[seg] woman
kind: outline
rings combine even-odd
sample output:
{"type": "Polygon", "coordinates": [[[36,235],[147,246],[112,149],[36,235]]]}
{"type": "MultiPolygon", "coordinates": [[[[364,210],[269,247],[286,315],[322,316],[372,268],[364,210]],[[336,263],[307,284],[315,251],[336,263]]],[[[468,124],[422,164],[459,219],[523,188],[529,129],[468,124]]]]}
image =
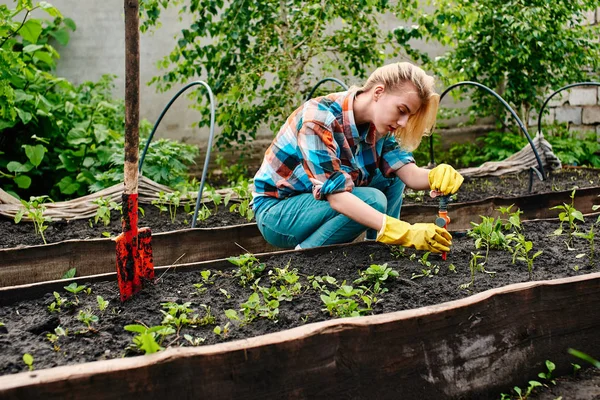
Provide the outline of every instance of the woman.
{"type": "Polygon", "coordinates": [[[310,100],[294,112],[287,120],[266,152],[263,162],[254,179],[253,207],[259,229],[269,243],[282,248],[307,248],[325,245],[350,242],[367,229],[367,239],[435,252],[449,251],[451,236],[446,230],[431,223],[410,224],[399,220],[404,185],[416,190],[431,189],[445,195],[456,193],[464,178],[450,166],[443,164],[431,170],[417,168],[411,153],[434,125],[440,97],[434,91],[434,80],[420,68],[404,61],[380,67],[368,79],[363,87],[310,100]]]}

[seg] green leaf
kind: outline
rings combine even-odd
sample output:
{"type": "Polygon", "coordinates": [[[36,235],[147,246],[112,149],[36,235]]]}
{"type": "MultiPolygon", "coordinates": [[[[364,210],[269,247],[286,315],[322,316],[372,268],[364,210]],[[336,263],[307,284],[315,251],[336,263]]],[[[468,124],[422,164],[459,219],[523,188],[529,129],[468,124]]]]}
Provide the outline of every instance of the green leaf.
{"type": "Polygon", "coordinates": [[[17,114],[23,123],[23,124],[27,124],[32,118],[32,114],[19,108],[15,108],[17,114]]]}
{"type": "Polygon", "coordinates": [[[64,29],[60,29],[62,30],[53,31],[49,33],[49,34],[57,40],[61,45],[65,46],[69,43],[70,36],[68,31],[64,29]]]}
{"type": "Polygon", "coordinates": [[[62,17],[62,15],[58,9],[48,2],[42,1],[37,4],[51,16],[54,17],[62,17]]]}
{"type": "Polygon", "coordinates": [[[70,18],[65,18],[63,21],[65,25],[73,31],[77,30],[76,29],[76,23],[70,18]]]}
{"type": "Polygon", "coordinates": [[[228,309],[224,311],[224,312],[227,318],[228,318],[231,320],[240,320],[236,311],[232,309],[228,309]]]}
{"type": "Polygon", "coordinates": [[[28,172],[32,169],[35,167],[29,162],[25,163],[27,164],[22,164],[16,161],[12,161],[7,164],[7,168],[9,172],[23,173],[28,172]]]}
{"type": "Polygon", "coordinates": [[[52,57],[49,53],[42,51],[38,51],[34,53],[34,57],[52,67],[55,65],[54,59],[52,57]]]}
{"type": "Polygon", "coordinates": [[[25,148],[25,152],[31,164],[37,168],[41,163],[47,150],[46,146],[39,144],[35,146],[25,145],[22,146],[25,148]]]}
{"type": "Polygon", "coordinates": [[[128,325],[124,326],[124,329],[131,332],[143,333],[149,330],[144,326],[139,324],[130,324],[132,325],[128,325]]]}
{"type": "Polygon", "coordinates": [[[23,356],[23,360],[25,364],[29,366],[32,365],[34,360],[32,355],[28,353],[25,353],[23,356]]]}
{"type": "Polygon", "coordinates": [[[76,273],[76,268],[72,268],[68,270],[67,270],[61,278],[62,279],[69,279],[74,277],[76,273]]]}
{"type": "Polygon", "coordinates": [[[70,176],[66,176],[61,179],[61,180],[57,185],[62,193],[66,195],[70,195],[74,193],[79,189],[80,185],[79,183],[72,181],[74,180],[70,176]]]}
{"type": "Polygon", "coordinates": [[[14,178],[14,181],[20,189],[27,189],[31,186],[32,181],[30,177],[25,175],[21,175],[14,178]]]}
{"type": "Polygon", "coordinates": [[[31,20],[26,21],[19,31],[19,33],[23,39],[31,43],[36,43],[42,30],[42,25],[38,20],[34,19],[29,19],[31,20]]]}
{"type": "Polygon", "coordinates": [[[161,350],[160,346],[156,342],[154,336],[150,333],[143,333],[138,337],[140,345],[139,347],[147,354],[152,354],[161,350]]]}
{"type": "Polygon", "coordinates": [[[23,48],[23,52],[28,53],[33,53],[39,50],[44,48],[44,46],[43,45],[31,44],[29,45],[28,45],[23,48]]]}

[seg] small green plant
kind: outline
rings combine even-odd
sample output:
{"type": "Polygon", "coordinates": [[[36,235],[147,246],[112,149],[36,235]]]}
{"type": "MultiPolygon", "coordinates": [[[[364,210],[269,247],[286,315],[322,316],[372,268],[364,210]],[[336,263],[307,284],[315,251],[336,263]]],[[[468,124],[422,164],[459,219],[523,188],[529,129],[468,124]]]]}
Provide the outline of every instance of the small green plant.
{"type": "Polygon", "coordinates": [[[194,315],[194,316],[191,322],[193,326],[194,325],[202,326],[209,325],[214,325],[216,322],[216,318],[212,315],[211,308],[211,307],[204,304],[202,304],[199,306],[205,310],[205,314],[201,319],[198,315],[194,315]]]}
{"type": "Polygon", "coordinates": [[[279,301],[274,299],[268,300],[265,299],[264,305],[261,301],[259,293],[254,292],[249,296],[248,300],[240,305],[244,316],[243,324],[247,324],[259,317],[275,320],[279,312],[279,301]]]}
{"type": "Polygon", "coordinates": [[[470,282],[463,284],[458,287],[461,289],[466,289],[474,285],[475,276],[476,272],[482,272],[487,273],[491,275],[495,275],[495,272],[485,270],[485,261],[479,261],[486,258],[478,252],[475,253],[471,252],[471,258],[469,262],[469,266],[471,278],[470,282]]]}
{"type": "Polygon", "coordinates": [[[193,284],[193,287],[196,288],[196,293],[194,293],[199,295],[205,293],[207,289],[204,285],[203,283],[197,283],[193,284]]]}
{"type": "Polygon", "coordinates": [[[546,359],[545,364],[547,371],[545,372],[540,372],[537,376],[548,381],[552,383],[552,384],[556,384],[556,382],[553,377],[552,375],[556,367],[556,365],[552,362],[546,359]]]}
{"type": "Polygon", "coordinates": [[[219,326],[216,326],[213,330],[214,333],[218,336],[222,338],[225,338],[228,334],[230,330],[230,324],[228,321],[223,327],[219,326]]]}
{"type": "Polygon", "coordinates": [[[96,296],[99,311],[104,312],[108,306],[109,305],[109,301],[103,300],[105,299],[101,296],[100,295],[96,296]]]}
{"type": "Polygon", "coordinates": [[[360,277],[352,282],[355,284],[359,284],[365,282],[372,284],[385,282],[389,277],[397,278],[399,275],[398,271],[394,270],[386,263],[381,265],[376,264],[372,264],[364,271],[359,272],[360,277]]]}
{"type": "Polygon", "coordinates": [[[51,303],[48,307],[49,312],[60,312],[61,310],[61,306],[66,303],[66,299],[62,298],[59,293],[55,291],[53,294],[55,298],[55,301],[51,303]]]}
{"type": "Polygon", "coordinates": [[[225,296],[225,298],[229,300],[232,297],[231,294],[228,293],[225,289],[221,288],[220,287],[219,292],[225,296]]]}
{"type": "MultiPolygon", "coordinates": [[[[203,204],[202,204],[198,211],[197,220],[198,221],[204,221],[209,218],[212,214],[211,210],[208,208],[203,204]]],[[[191,211],[190,214],[193,214],[194,212],[195,211],[191,211]]]]}
{"type": "Polygon", "coordinates": [[[185,340],[190,343],[191,346],[199,346],[207,339],[200,337],[194,337],[188,334],[185,334],[184,337],[185,340]]]}
{"type": "Polygon", "coordinates": [[[211,271],[209,270],[204,270],[200,272],[202,279],[205,284],[215,284],[213,283],[215,282],[210,280],[211,275],[211,271]]]}
{"type": "Polygon", "coordinates": [[[529,254],[533,247],[533,243],[531,241],[527,241],[523,235],[519,233],[513,239],[516,243],[513,250],[513,264],[518,260],[525,262],[527,266],[529,274],[529,280],[532,276],[533,264],[535,258],[542,254],[542,250],[538,251],[532,255],[529,254]]]}
{"type": "Polygon", "coordinates": [[[91,327],[91,324],[94,323],[98,322],[99,320],[98,316],[95,315],[90,308],[88,308],[84,310],[80,310],[77,319],[82,322],[87,326],[87,330],[90,331],[95,331],[95,329],[91,327]]]}
{"type": "Polygon", "coordinates": [[[534,388],[537,387],[543,386],[540,382],[533,380],[532,380],[528,382],[528,386],[524,394],[522,390],[522,389],[517,386],[516,386],[512,389],[517,393],[518,397],[519,400],[526,400],[531,394],[534,388]]]}
{"type": "Polygon", "coordinates": [[[62,279],[69,279],[73,278],[76,274],[76,268],[71,268],[65,272],[61,278],[62,279]]]}
{"type": "Polygon", "coordinates": [[[249,221],[251,221],[254,217],[254,212],[252,208],[250,207],[250,203],[249,199],[245,199],[238,202],[240,203],[235,203],[230,206],[230,212],[236,212],[241,216],[245,218],[249,221]]]}
{"type": "Polygon", "coordinates": [[[588,241],[589,249],[589,253],[587,253],[589,260],[590,266],[593,268],[595,265],[595,238],[594,225],[592,225],[587,233],[575,232],[574,235],[588,241]]]}
{"type": "Polygon", "coordinates": [[[176,222],[175,221],[178,208],[181,202],[181,192],[177,190],[169,193],[162,191],[158,192],[159,198],[150,202],[158,208],[160,213],[168,211],[172,223],[176,222]]]}
{"type": "Polygon", "coordinates": [[[73,294],[75,299],[75,300],[74,304],[78,305],[79,303],[79,298],[78,300],[77,294],[86,289],[86,285],[78,285],[78,284],[74,282],[64,287],[64,289],[73,294]]]}
{"type": "Polygon", "coordinates": [[[22,219],[25,214],[33,221],[35,233],[40,235],[44,243],[47,244],[44,234],[44,231],[49,227],[45,224],[52,221],[51,217],[43,216],[46,209],[45,201],[52,201],[46,194],[42,196],[31,196],[29,201],[21,200],[23,207],[18,210],[13,221],[18,224],[22,219]]]}
{"type": "Polygon", "coordinates": [[[578,227],[576,221],[584,222],[584,218],[582,213],[574,207],[574,200],[576,191],[576,187],[572,192],[570,196],[571,200],[571,204],[562,203],[564,204],[550,208],[550,210],[556,209],[560,210],[558,217],[560,221],[560,227],[554,231],[554,235],[561,236],[564,230],[563,226],[566,222],[568,225],[568,238],[566,244],[568,249],[572,249],[572,244],[573,234],[577,232],[578,227]]]}
{"type": "Polygon", "coordinates": [[[102,196],[92,201],[92,203],[98,206],[98,207],[94,216],[94,224],[98,224],[101,220],[104,226],[108,226],[111,221],[111,211],[116,210],[122,213],[122,206],[108,198],[106,200],[102,196]]]}
{"type": "Polygon", "coordinates": [[[430,261],[428,259],[430,252],[425,252],[422,256],[418,261],[423,267],[420,274],[413,273],[410,279],[415,279],[423,277],[427,277],[431,278],[438,274],[440,268],[438,265],[434,264],[430,261]]]}
{"type": "Polygon", "coordinates": [[[173,302],[160,303],[162,307],[168,311],[161,310],[164,316],[163,320],[161,324],[164,326],[172,326],[176,328],[177,335],[178,335],[182,327],[191,323],[192,320],[188,317],[193,311],[190,307],[191,302],[187,302],[180,304],[173,302]]]}
{"type": "Polygon", "coordinates": [[[54,351],[56,351],[56,352],[60,350],[60,346],[58,344],[59,338],[62,336],[66,337],[68,334],[67,330],[63,329],[63,328],[59,326],[55,328],[54,333],[47,333],[46,336],[47,338],[53,346],[54,351]]]}
{"type": "Polygon", "coordinates": [[[163,349],[160,345],[165,337],[175,333],[175,331],[172,327],[159,325],[158,326],[148,327],[142,324],[131,324],[124,327],[125,330],[137,333],[132,340],[134,349],[144,352],[144,354],[151,354],[159,351],[163,349]]]}
{"type": "Polygon", "coordinates": [[[260,263],[252,254],[247,253],[238,257],[231,257],[226,259],[231,263],[237,266],[238,268],[235,272],[235,277],[239,278],[239,282],[242,287],[244,287],[249,283],[254,281],[264,270],[266,266],[264,263],[260,263]]]}
{"type": "Polygon", "coordinates": [[[25,364],[29,369],[29,371],[33,371],[34,370],[34,366],[33,365],[34,359],[32,355],[28,353],[25,353],[22,358],[25,364]]]}

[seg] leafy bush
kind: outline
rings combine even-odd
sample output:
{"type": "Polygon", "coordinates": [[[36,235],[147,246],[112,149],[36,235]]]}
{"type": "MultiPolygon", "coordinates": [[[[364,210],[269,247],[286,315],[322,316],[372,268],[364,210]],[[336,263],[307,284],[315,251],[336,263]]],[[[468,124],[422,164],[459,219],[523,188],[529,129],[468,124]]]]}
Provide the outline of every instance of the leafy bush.
{"type": "MultiPolygon", "coordinates": [[[[431,14],[415,15],[416,24],[410,29],[397,29],[395,33],[400,43],[405,43],[407,39],[432,39],[450,48],[445,54],[432,60],[426,55],[420,55],[421,59],[428,64],[428,68],[441,77],[446,85],[466,80],[477,81],[499,92],[519,114],[523,121],[527,121],[531,108],[542,103],[549,90],[566,84],[589,79],[589,71],[597,71],[600,63],[600,44],[597,39],[600,32],[600,25],[586,25],[584,19],[587,11],[595,11],[598,6],[598,0],[584,0],[553,2],[542,0],[532,0],[525,2],[518,0],[492,0],[476,1],[454,0],[431,0],[436,10],[431,14]]],[[[483,91],[470,88],[469,92],[473,105],[469,108],[473,116],[507,115],[494,98],[483,91]]]]}
{"type": "MultiPolygon", "coordinates": [[[[290,113],[302,103],[303,99],[320,77],[330,76],[364,78],[369,70],[384,63],[386,59],[397,56],[404,43],[398,43],[390,33],[380,28],[380,22],[384,14],[391,13],[403,16],[416,6],[417,2],[403,0],[395,2],[381,1],[289,1],[261,0],[249,2],[242,0],[202,0],[187,2],[180,0],[142,0],[140,10],[144,21],[142,29],[147,29],[156,24],[163,9],[178,7],[180,12],[190,15],[191,25],[181,31],[177,45],[170,54],[158,63],[165,73],[151,81],[161,90],[167,90],[176,83],[185,83],[198,76],[207,76],[219,106],[215,122],[223,129],[216,143],[221,148],[244,144],[254,139],[260,126],[265,126],[275,133],[290,113]]],[[[201,112],[200,126],[207,126],[209,122],[208,102],[205,91],[199,89],[191,94],[196,101],[195,105],[201,112]]]]}
{"type": "MultiPolygon", "coordinates": [[[[59,55],[49,42],[52,37],[64,46],[68,43],[70,31],[76,30],[76,24],[47,3],[41,2],[35,7],[28,1],[20,1],[14,10],[0,4],[0,186],[18,196],[27,198],[31,195],[49,194],[54,199],[63,199],[83,195],[109,186],[122,181],[123,147],[124,101],[112,98],[114,76],[105,75],[97,82],[86,82],[80,85],[74,85],[51,74],[59,55]],[[29,18],[31,11],[39,8],[44,10],[54,19],[51,21],[29,18]]],[[[186,166],[192,163],[198,150],[192,146],[161,139],[151,144],[145,163],[144,174],[157,182],[174,186],[186,179],[186,166]]],[[[148,135],[150,124],[144,121],[140,127],[140,136],[148,135]]]]}

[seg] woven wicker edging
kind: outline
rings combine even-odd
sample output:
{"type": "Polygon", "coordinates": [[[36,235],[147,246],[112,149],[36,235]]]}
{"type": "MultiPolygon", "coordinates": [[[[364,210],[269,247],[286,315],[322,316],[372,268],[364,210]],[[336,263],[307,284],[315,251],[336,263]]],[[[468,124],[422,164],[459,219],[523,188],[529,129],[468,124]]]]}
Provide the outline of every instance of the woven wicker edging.
{"type": "Polygon", "coordinates": [[[238,398],[249,399],[282,398],[290,399],[349,398],[416,399],[484,398],[498,396],[499,391],[523,384],[541,370],[543,361],[549,359],[556,363],[558,374],[570,372],[568,346],[593,354],[600,353],[600,342],[595,339],[600,323],[600,308],[596,306],[600,296],[600,272],[577,277],[515,284],[483,292],[463,299],[422,308],[366,317],[332,320],[239,341],[197,348],[173,348],[154,355],[81,364],[0,377],[0,399],[38,398],[53,399],[75,399],[85,395],[86,399],[115,399],[132,396],[148,399],[181,398],[238,398]]]}

